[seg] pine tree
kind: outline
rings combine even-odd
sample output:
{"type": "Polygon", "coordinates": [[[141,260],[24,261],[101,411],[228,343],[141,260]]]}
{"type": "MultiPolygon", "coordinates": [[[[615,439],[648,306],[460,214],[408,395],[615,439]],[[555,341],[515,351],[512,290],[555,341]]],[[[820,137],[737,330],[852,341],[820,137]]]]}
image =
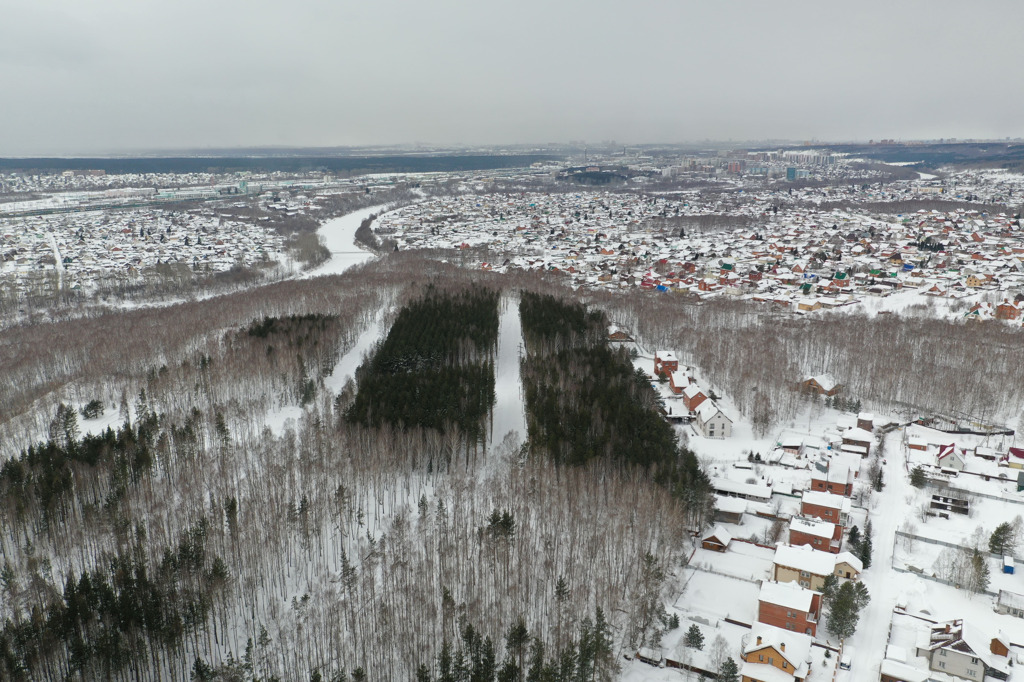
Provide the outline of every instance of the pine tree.
{"type": "Polygon", "coordinates": [[[718,673],[717,680],[719,682],[739,682],[739,669],[737,664],[732,657],[726,659],[718,673]]]}
{"type": "Polygon", "coordinates": [[[702,650],[704,645],[704,636],[701,630],[696,624],[692,624],[685,635],[685,644],[687,647],[702,650]]]}
{"type": "Polygon", "coordinates": [[[860,611],[870,600],[866,587],[861,583],[848,582],[843,583],[836,591],[828,617],[828,627],[831,632],[843,640],[855,633],[859,619],[860,611]]]}
{"type": "Polygon", "coordinates": [[[916,466],[910,473],[910,482],[912,486],[919,489],[924,487],[926,482],[926,478],[924,470],[920,466],[916,466]]]}
{"type": "Polygon", "coordinates": [[[990,552],[1001,555],[1012,554],[1014,549],[1013,542],[1014,530],[1012,526],[1009,522],[1004,522],[999,524],[990,536],[989,545],[990,552]]]}

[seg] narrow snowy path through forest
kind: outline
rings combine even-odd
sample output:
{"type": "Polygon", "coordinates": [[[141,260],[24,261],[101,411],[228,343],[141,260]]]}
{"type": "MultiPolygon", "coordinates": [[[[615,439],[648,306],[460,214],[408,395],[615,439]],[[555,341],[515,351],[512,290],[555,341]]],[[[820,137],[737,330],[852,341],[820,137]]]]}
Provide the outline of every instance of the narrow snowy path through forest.
{"type": "Polygon", "coordinates": [[[365,355],[382,336],[382,321],[384,310],[380,308],[376,313],[373,320],[359,336],[352,347],[341,357],[330,375],[324,379],[325,388],[332,393],[338,393],[343,389],[349,378],[354,379],[356,370],[363,361],[365,355]]]}
{"type": "Polygon", "coordinates": [[[522,442],[526,437],[526,424],[520,370],[520,359],[523,345],[518,296],[505,296],[501,302],[497,355],[495,365],[495,388],[496,400],[492,413],[488,448],[492,449],[500,445],[510,432],[514,432],[516,442],[522,442]]]}

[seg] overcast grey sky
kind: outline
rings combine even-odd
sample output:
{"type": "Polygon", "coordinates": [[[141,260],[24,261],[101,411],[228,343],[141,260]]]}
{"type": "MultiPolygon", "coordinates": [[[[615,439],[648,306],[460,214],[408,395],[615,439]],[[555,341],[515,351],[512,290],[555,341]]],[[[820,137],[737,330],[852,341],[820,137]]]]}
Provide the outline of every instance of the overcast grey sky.
{"type": "Polygon", "coordinates": [[[874,138],[997,137],[1024,135],[1024,0],[832,1],[596,0],[434,1],[186,0],[0,0],[0,156],[261,145],[488,144],[614,139],[626,143],[768,138],[845,140],[874,138]]]}

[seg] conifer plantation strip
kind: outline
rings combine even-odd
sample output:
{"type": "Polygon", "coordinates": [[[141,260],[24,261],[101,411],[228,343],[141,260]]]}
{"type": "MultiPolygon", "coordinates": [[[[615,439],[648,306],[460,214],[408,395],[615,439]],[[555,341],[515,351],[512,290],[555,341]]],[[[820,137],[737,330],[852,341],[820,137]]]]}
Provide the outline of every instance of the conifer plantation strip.
{"type": "Polygon", "coordinates": [[[583,304],[567,302],[553,296],[524,292],[521,299],[521,317],[528,353],[523,362],[523,379],[531,450],[548,454],[556,464],[580,465],[596,459],[641,467],[651,472],[676,493],[694,502],[694,512],[705,507],[709,484],[691,451],[677,446],[674,431],[658,412],[657,398],[644,371],[634,368],[625,349],[612,349],[605,340],[606,318],[600,311],[588,311],[583,304]]]}
{"type": "Polygon", "coordinates": [[[493,357],[497,344],[499,320],[498,311],[499,293],[493,290],[472,289],[457,293],[448,293],[429,287],[425,295],[400,311],[390,331],[371,360],[357,371],[358,394],[346,414],[348,422],[377,428],[385,424],[445,431],[454,427],[470,441],[483,439],[485,418],[495,403],[493,357]]]}

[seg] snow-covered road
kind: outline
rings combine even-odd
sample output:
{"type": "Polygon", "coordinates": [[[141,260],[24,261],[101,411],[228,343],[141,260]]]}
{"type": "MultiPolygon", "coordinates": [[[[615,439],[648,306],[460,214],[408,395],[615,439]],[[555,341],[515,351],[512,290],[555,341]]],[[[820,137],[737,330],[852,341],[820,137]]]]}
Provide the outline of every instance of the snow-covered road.
{"type": "Polygon", "coordinates": [[[862,581],[868,588],[871,600],[862,612],[856,632],[846,644],[854,656],[854,667],[846,674],[848,679],[878,679],[880,663],[884,659],[893,608],[907,590],[914,590],[919,579],[909,574],[897,573],[891,569],[895,534],[911,512],[905,499],[913,494],[904,465],[904,458],[900,444],[901,430],[896,430],[886,436],[886,451],[887,464],[883,465],[885,488],[880,492],[874,492],[871,499],[869,517],[873,526],[871,566],[863,572],[862,581]]]}

